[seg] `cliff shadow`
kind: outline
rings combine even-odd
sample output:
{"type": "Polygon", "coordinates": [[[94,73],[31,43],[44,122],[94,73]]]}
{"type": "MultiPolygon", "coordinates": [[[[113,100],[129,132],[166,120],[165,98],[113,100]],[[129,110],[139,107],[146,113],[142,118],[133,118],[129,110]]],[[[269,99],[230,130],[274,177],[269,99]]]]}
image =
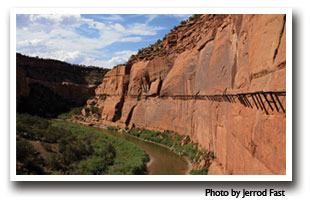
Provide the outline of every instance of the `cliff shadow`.
{"type": "Polygon", "coordinates": [[[60,114],[67,112],[71,109],[75,107],[81,106],[81,104],[74,103],[74,102],[66,99],[58,95],[49,88],[45,86],[38,83],[33,83],[29,85],[30,91],[29,96],[21,96],[17,98],[17,113],[28,113],[33,115],[37,115],[43,117],[53,118],[58,116],[60,114]]]}

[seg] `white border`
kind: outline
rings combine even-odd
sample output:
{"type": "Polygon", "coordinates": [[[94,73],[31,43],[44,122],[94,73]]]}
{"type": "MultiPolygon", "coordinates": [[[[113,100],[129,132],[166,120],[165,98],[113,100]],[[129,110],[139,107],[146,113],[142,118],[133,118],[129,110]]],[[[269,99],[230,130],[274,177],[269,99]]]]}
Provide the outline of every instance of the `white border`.
{"type": "Polygon", "coordinates": [[[292,9],[290,8],[162,8],[158,7],[156,8],[12,8],[10,14],[10,180],[13,181],[292,181],[292,9]],[[217,14],[286,14],[286,175],[16,175],[16,88],[16,14],[194,14],[194,13],[217,14]]]}

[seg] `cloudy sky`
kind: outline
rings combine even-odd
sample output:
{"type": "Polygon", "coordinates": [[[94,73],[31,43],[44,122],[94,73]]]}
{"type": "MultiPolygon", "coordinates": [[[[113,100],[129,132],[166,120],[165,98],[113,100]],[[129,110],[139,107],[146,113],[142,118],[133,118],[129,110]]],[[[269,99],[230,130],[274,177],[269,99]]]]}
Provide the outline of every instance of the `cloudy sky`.
{"type": "Polygon", "coordinates": [[[118,64],[125,63],[132,54],[136,54],[138,50],[155,42],[169,32],[174,26],[179,25],[181,20],[187,19],[190,15],[118,15],[60,15],[36,15],[22,14],[16,16],[16,50],[20,53],[31,56],[37,56],[41,58],[50,58],[68,62],[68,63],[90,65],[110,68],[118,64]]]}

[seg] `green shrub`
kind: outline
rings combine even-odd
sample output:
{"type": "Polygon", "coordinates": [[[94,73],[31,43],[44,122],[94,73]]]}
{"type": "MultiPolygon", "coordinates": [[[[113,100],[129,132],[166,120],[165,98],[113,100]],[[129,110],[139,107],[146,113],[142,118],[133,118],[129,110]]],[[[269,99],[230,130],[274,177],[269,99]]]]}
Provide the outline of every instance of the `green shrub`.
{"type": "Polygon", "coordinates": [[[132,129],[128,131],[128,134],[138,137],[140,137],[140,130],[138,129],[132,129]]]}
{"type": "Polygon", "coordinates": [[[198,151],[197,145],[193,144],[194,143],[191,143],[187,144],[183,146],[183,150],[184,154],[188,156],[191,161],[193,161],[193,160],[195,157],[198,151]]]}
{"type": "Polygon", "coordinates": [[[98,148],[96,151],[96,155],[97,155],[102,158],[103,158],[105,162],[109,165],[112,165],[115,157],[116,155],[116,151],[112,144],[108,143],[105,143],[103,144],[99,147],[98,148]]]}
{"type": "Polygon", "coordinates": [[[43,170],[44,162],[40,157],[39,158],[34,148],[31,143],[30,143],[25,139],[17,137],[16,148],[16,159],[18,163],[17,162],[16,170],[16,174],[20,175],[23,174],[35,174],[40,175],[45,173],[44,168],[43,170]]]}
{"type": "Polygon", "coordinates": [[[207,155],[208,158],[210,158],[214,159],[215,157],[213,152],[209,152],[207,155]]]}
{"type": "Polygon", "coordinates": [[[118,131],[120,128],[112,126],[107,126],[107,129],[113,131],[118,131]]]}
{"type": "Polygon", "coordinates": [[[97,115],[101,116],[101,110],[99,108],[92,105],[90,107],[90,111],[94,114],[99,114],[97,115]]]}
{"type": "Polygon", "coordinates": [[[140,137],[142,137],[144,139],[152,141],[159,143],[161,142],[161,138],[159,137],[161,133],[159,131],[149,130],[143,130],[141,134],[140,133],[140,137]]]}
{"type": "Polygon", "coordinates": [[[98,156],[93,156],[89,159],[81,161],[78,165],[78,170],[80,174],[89,175],[97,175],[104,174],[108,166],[108,165],[104,159],[98,156]]]}
{"type": "Polygon", "coordinates": [[[161,143],[167,146],[171,147],[173,144],[173,140],[171,134],[167,131],[165,131],[165,132],[161,134],[163,138],[161,141],[161,143]]]}
{"type": "MultiPolygon", "coordinates": [[[[78,139],[86,139],[89,135],[96,139],[92,141],[88,140],[84,140],[86,143],[86,150],[88,145],[90,143],[94,153],[92,154],[101,158],[107,166],[106,170],[103,171],[102,174],[145,174],[146,170],[145,164],[149,159],[145,152],[135,145],[123,140],[103,133],[95,130],[92,128],[80,125],[63,122],[53,122],[53,125],[59,127],[64,127],[69,130],[73,133],[76,134],[78,139]]],[[[71,174],[82,174],[80,169],[77,167],[80,165],[74,165],[74,162],[71,166],[73,170],[71,170],[71,174]],[[74,171],[74,169],[78,169],[78,171],[74,171]]],[[[98,172],[95,167],[95,165],[90,165],[90,168],[86,171],[89,173],[98,172]]],[[[88,164],[93,163],[90,161],[81,163],[80,168],[84,167],[88,164]]],[[[116,127],[109,127],[111,129],[120,129],[116,127]]],[[[82,161],[86,161],[90,158],[87,158],[82,161]]],[[[96,159],[95,162],[99,162],[96,159]]]]}
{"type": "Polygon", "coordinates": [[[53,170],[59,170],[61,169],[61,165],[58,160],[57,155],[58,154],[52,153],[48,155],[46,161],[47,166],[53,170]]]}
{"type": "Polygon", "coordinates": [[[57,116],[59,117],[56,117],[63,120],[70,119],[71,119],[73,115],[80,115],[83,107],[77,107],[72,109],[68,112],[64,113],[63,113],[57,116]]]}
{"type": "Polygon", "coordinates": [[[190,16],[188,20],[189,21],[191,21],[199,18],[203,15],[201,14],[195,14],[191,16],[190,16]]]}
{"type": "Polygon", "coordinates": [[[182,25],[186,24],[191,21],[199,18],[203,15],[201,14],[195,14],[191,16],[187,19],[186,20],[182,20],[180,24],[182,25]]]}
{"type": "Polygon", "coordinates": [[[26,140],[22,138],[17,138],[16,147],[16,156],[17,160],[22,162],[27,160],[27,159],[36,155],[35,152],[34,148],[33,148],[32,144],[31,144],[26,140]]]}
{"type": "Polygon", "coordinates": [[[204,167],[206,168],[204,168],[197,170],[191,170],[190,173],[192,175],[207,175],[208,173],[208,168],[204,167]]]}
{"type": "Polygon", "coordinates": [[[185,20],[182,20],[180,24],[183,25],[187,23],[189,21],[185,20]]]}
{"type": "Polygon", "coordinates": [[[27,114],[17,114],[16,122],[17,136],[20,136],[28,139],[35,140],[40,140],[46,133],[46,129],[48,128],[49,124],[47,120],[41,118],[36,116],[32,116],[27,114]]]}
{"type": "MultiPolygon", "coordinates": [[[[17,120],[17,149],[16,151],[18,164],[16,168],[18,174],[108,174],[145,174],[146,170],[145,164],[149,159],[146,153],[135,145],[118,138],[104,134],[89,127],[79,125],[66,122],[54,121],[49,121],[28,115],[18,115],[17,120]],[[29,140],[39,140],[44,149],[48,151],[47,155],[44,159],[37,153],[29,140]],[[55,152],[52,152],[51,142],[55,144],[55,152]]],[[[108,127],[113,130],[119,130],[119,127],[108,127]]]]}
{"type": "Polygon", "coordinates": [[[176,134],[174,138],[173,147],[174,150],[178,153],[182,152],[183,150],[181,143],[183,137],[181,135],[177,134],[176,134]]]}

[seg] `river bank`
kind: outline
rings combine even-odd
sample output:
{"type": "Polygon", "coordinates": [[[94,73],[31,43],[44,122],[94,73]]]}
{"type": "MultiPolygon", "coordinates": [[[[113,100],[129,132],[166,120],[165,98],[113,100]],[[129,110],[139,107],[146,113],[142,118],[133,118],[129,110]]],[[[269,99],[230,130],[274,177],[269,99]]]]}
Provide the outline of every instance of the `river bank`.
{"type": "MultiPolygon", "coordinates": [[[[142,140],[149,143],[152,143],[165,148],[171,150],[169,151],[173,151],[174,150],[170,147],[163,144],[158,143],[153,141],[148,140],[134,136],[131,135],[127,133],[126,134],[131,136],[140,140],[142,140]]],[[[181,155],[175,152],[174,153],[179,155],[179,156],[184,158],[188,164],[188,167],[185,174],[188,175],[189,175],[191,170],[192,170],[192,163],[188,158],[181,155]]],[[[150,157],[150,161],[147,163],[147,167],[151,166],[152,163],[154,159],[152,161],[152,157],[150,157]]],[[[122,132],[121,130],[120,132],[122,132]]]]}
{"type": "Polygon", "coordinates": [[[153,143],[166,148],[175,153],[186,160],[189,165],[187,172],[187,174],[208,174],[208,167],[210,166],[211,162],[214,158],[214,154],[210,152],[206,153],[205,151],[198,148],[198,144],[193,142],[192,141],[189,136],[183,136],[176,133],[170,131],[166,131],[162,132],[153,130],[149,130],[141,128],[126,130],[115,127],[107,126],[108,130],[109,129],[117,130],[126,134],[148,142],[153,143]]]}
{"type": "MultiPolygon", "coordinates": [[[[183,158],[187,161],[188,167],[185,174],[208,174],[208,169],[214,159],[214,155],[212,152],[208,152],[204,150],[199,149],[197,144],[192,141],[188,136],[184,136],[173,132],[167,131],[160,132],[160,131],[149,130],[141,128],[131,129],[122,129],[116,126],[109,126],[98,124],[92,123],[88,123],[83,121],[77,120],[72,120],[77,123],[94,127],[98,127],[125,134],[147,142],[152,143],[170,150],[171,151],[183,158]]],[[[149,163],[150,165],[152,162],[152,158],[149,163]]]]}
{"type": "Polygon", "coordinates": [[[191,168],[191,164],[189,160],[185,157],[178,154],[168,147],[164,145],[151,141],[136,137],[120,130],[112,129],[114,130],[108,129],[98,128],[98,126],[94,125],[93,128],[106,134],[110,134],[114,136],[119,137],[137,145],[147,153],[150,159],[147,165],[148,174],[155,175],[182,175],[189,174],[191,168]]]}
{"type": "Polygon", "coordinates": [[[70,123],[79,124],[85,126],[90,127],[96,130],[112,136],[121,138],[137,145],[147,153],[149,157],[149,161],[146,165],[147,169],[147,174],[173,175],[175,174],[182,175],[190,174],[192,168],[192,164],[190,160],[186,157],[180,153],[176,153],[171,147],[149,140],[137,137],[128,133],[121,129],[116,127],[106,126],[102,124],[87,123],[85,122],[72,119],[54,119],[54,121],[68,122],[70,123]]]}

